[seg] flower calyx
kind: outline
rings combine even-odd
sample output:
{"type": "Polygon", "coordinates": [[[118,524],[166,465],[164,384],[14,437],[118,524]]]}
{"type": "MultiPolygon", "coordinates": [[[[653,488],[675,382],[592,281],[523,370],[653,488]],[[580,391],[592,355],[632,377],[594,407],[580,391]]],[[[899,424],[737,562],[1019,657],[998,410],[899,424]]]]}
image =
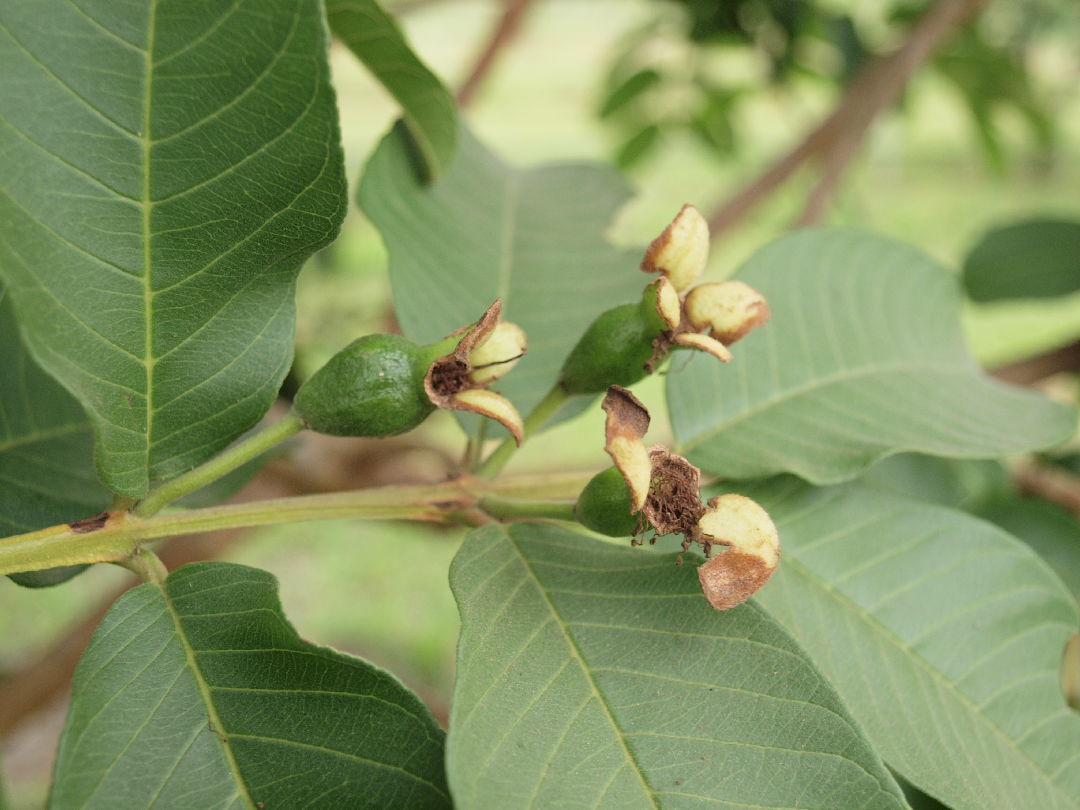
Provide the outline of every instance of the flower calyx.
{"type": "Polygon", "coordinates": [[[474,412],[502,423],[520,446],[524,432],[523,421],[514,406],[502,396],[486,389],[486,385],[502,377],[524,354],[527,348],[524,332],[514,324],[500,322],[502,304],[498,298],[473,326],[452,336],[461,335],[450,352],[436,358],[427,369],[423,379],[423,387],[430,401],[438,408],[474,412]]]}
{"type": "MultiPolygon", "coordinates": [[[[778,532],[767,512],[752,499],[738,494],[727,494],[712,498],[703,506],[700,497],[700,470],[684,458],[659,445],[646,448],[644,440],[650,421],[647,409],[634,395],[625,389],[613,386],[605,397],[602,407],[607,415],[605,448],[625,482],[629,495],[627,503],[631,514],[639,514],[638,525],[632,536],[632,544],[640,546],[645,522],[656,531],[650,542],[660,535],[683,534],[683,551],[695,543],[701,546],[707,559],[698,569],[699,582],[710,605],[721,611],[739,605],[766,583],[775,571],[780,557],[778,532]],[[711,556],[713,546],[727,546],[723,553],[711,556]]],[[[610,526],[626,525],[615,520],[608,520],[610,526]]],[[[619,503],[618,499],[609,497],[608,503],[619,503]]],[[[594,481],[611,472],[605,470],[594,481]]]]}

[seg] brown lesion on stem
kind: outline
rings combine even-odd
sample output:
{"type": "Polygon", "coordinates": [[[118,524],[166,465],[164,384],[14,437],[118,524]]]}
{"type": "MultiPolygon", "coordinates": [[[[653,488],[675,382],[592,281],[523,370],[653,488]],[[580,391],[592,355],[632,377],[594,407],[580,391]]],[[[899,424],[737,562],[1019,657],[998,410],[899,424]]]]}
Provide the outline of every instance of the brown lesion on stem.
{"type": "Polygon", "coordinates": [[[75,534],[86,534],[103,529],[112,515],[107,511],[85,518],[83,518],[67,524],[71,532],[75,534]]]}

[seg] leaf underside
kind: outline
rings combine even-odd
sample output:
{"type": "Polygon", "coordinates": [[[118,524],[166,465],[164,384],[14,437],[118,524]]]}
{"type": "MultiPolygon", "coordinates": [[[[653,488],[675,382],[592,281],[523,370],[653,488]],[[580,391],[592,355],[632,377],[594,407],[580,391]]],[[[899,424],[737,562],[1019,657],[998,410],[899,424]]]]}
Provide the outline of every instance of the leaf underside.
{"type": "MultiPolygon", "coordinates": [[[[0,285],[0,398],[0,538],[93,515],[109,505],[110,493],[97,481],[91,460],[93,444],[89,421],[79,404],[57,383],[37,366],[23,347],[10,303],[0,285]]],[[[57,584],[82,569],[82,565],[16,575],[12,577],[20,584],[31,586],[57,584]]]]}
{"type": "Polygon", "coordinates": [[[778,239],[755,254],[738,273],[738,278],[765,293],[773,313],[770,322],[737,344],[732,364],[721,367],[705,358],[693,358],[667,378],[671,420],[682,453],[710,472],[746,480],[789,471],[817,484],[835,483],[855,477],[878,459],[897,452],[912,451],[953,458],[987,458],[1054,445],[1072,435],[1076,414],[1034,393],[998,382],[978,369],[964,345],[959,319],[959,296],[954,279],[920,251],[881,237],[845,230],[807,230],[778,239]]]}
{"type": "Polygon", "coordinates": [[[332,31],[365,65],[402,107],[406,126],[424,162],[426,178],[436,180],[443,174],[453,158],[457,141],[457,111],[455,103],[446,87],[414,53],[394,20],[373,0],[328,0],[327,15],[332,31]]]}
{"type": "Polygon", "coordinates": [[[1028,547],[991,525],[956,511],[871,491],[857,484],[817,490],[789,477],[741,490],[767,507],[780,532],[784,559],[773,578],[758,594],[759,602],[796,637],[837,690],[885,761],[914,784],[957,810],[1074,809],[1080,807],[1080,715],[1066,708],[1057,673],[1065,644],[1080,619],[1075,601],[1051,571],[1028,547]]]}
{"type": "Polygon", "coordinates": [[[615,547],[551,525],[525,523],[476,530],[467,537],[451,568],[451,581],[463,618],[447,757],[449,779],[456,808],[606,807],[617,808],[661,807],[906,808],[895,784],[833,692],[783,630],[752,603],[720,614],[705,603],[693,565],[675,566],[675,557],[615,547]]]}
{"type": "Polygon", "coordinates": [[[395,310],[405,335],[427,344],[477,320],[496,297],[504,302],[503,319],[519,324],[528,335],[528,355],[494,387],[509,398],[523,414],[532,409],[555,383],[564,358],[593,319],[603,311],[639,297],[649,279],[636,268],[640,258],[616,249],[603,238],[615,211],[630,195],[624,183],[611,168],[584,164],[551,165],[522,171],[505,165],[463,128],[455,160],[437,186],[425,186],[418,177],[400,127],[385,137],[369,162],[359,190],[359,204],[380,231],[388,249],[395,310]]]}
{"type": "Polygon", "coordinates": [[[172,0],[127,4],[107,0],[44,0],[4,4],[0,12],[0,70],[6,81],[0,100],[0,219],[0,263],[33,356],[86,406],[95,428],[98,474],[110,488],[127,496],[142,496],[152,479],[171,477],[205,460],[258,421],[276,394],[291,361],[295,278],[302,260],[334,237],[345,209],[345,189],[335,107],[325,55],[325,25],[318,0],[239,0],[231,3],[172,0]]]}
{"type": "Polygon", "coordinates": [[[94,635],[73,679],[73,699],[59,749],[50,808],[373,808],[448,808],[449,802],[443,771],[443,733],[422,703],[391,676],[365,662],[300,640],[281,612],[275,579],[266,572],[233,564],[205,563],[185,566],[167,578],[164,588],[147,584],[128,592],[114,605],[94,635]]]}

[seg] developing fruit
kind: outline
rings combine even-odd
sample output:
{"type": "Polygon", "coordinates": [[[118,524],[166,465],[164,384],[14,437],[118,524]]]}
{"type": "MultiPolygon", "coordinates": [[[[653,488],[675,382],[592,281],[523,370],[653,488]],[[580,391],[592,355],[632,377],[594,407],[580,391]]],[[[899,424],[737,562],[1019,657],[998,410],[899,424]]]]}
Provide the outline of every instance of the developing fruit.
{"type": "Polygon", "coordinates": [[[471,411],[498,420],[520,443],[523,423],[515,408],[501,396],[483,388],[507,372],[525,351],[525,334],[513,324],[500,324],[501,303],[497,300],[477,323],[437,343],[421,347],[405,338],[389,335],[374,335],[361,338],[342,350],[299,389],[293,406],[306,427],[318,432],[341,436],[382,437],[397,435],[418,426],[436,408],[471,411]]]}

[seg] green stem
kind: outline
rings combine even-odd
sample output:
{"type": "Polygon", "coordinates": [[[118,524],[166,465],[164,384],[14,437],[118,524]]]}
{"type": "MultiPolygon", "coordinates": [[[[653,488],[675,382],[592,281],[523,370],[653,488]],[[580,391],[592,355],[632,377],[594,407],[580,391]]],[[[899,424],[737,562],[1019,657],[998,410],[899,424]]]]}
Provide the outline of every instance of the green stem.
{"type": "Polygon", "coordinates": [[[572,521],[576,519],[574,513],[575,501],[531,501],[506,499],[489,496],[481,499],[478,505],[486,513],[500,520],[509,520],[525,518],[536,518],[572,521]]]}
{"type": "Polygon", "coordinates": [[[144,583],[163,584],[168,575],[168,572],[161,560],[152,551],[138,546],[130,556],[116,563],[135,573],[144,583]]]}
{"type": "Polygon", "coordinates": [[[141,518],[150,518],[170,503],[217,480],[248,461],[260,455],[303,429],[300,417],[294,412],[289,412],[284,418],[228,448],[204,464],[161,485],[135,506],[132,513],[141,518]]]}
{"type": "Polygon", "coordinates": [[[390,487],[274,499],[162,514],[145,519],[130,513],[110,513],[100,528],[88,531],[84,528],[76,530],[66,524],[0,539],[0,574],[23,572],[74,564],[125,561],[143,542],[179,535],[307,520],[338,518],[444,520],[445,513],[473,501],[458,481],[438,485],[390,487]]]}
{"type": "MultiPolygon", "coordinates": [[[[524,438],[528,437],[548,421],[571,396],[557,383],[524,420],[524,438]]],[[[482,478],[491,478],[498,474],[512,456],[518,447],[511,437],[502,442],[480,466],[476,471],[476,475],[482,478]]]]}

